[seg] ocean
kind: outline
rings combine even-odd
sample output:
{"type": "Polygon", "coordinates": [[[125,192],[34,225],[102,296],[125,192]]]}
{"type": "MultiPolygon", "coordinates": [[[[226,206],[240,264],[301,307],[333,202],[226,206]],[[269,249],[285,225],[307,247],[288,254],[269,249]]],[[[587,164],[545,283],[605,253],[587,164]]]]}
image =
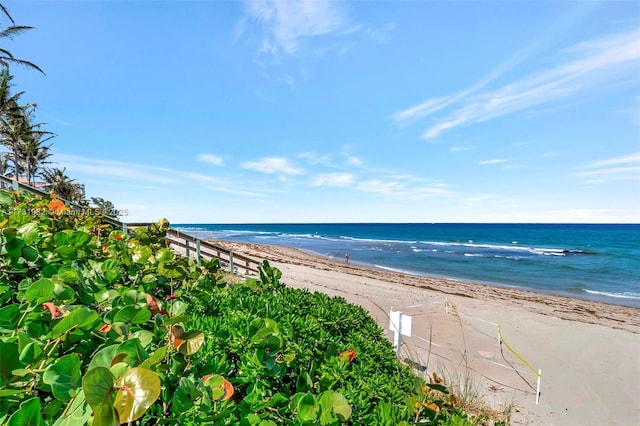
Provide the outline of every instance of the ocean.
{"type": "Polygon", "coordinates": [[[351,263],[377,268],[414,274],[476,282],[497,286],[520,288],[540,293],[560,295],[640,308],[640,225],[560,224],[412,224],[367,223],[359,224],[191,224],[172,225],[174,228],[204,239],[215,239],[293,247],[311,253],[344,261],[347,254],[351,263]]]}

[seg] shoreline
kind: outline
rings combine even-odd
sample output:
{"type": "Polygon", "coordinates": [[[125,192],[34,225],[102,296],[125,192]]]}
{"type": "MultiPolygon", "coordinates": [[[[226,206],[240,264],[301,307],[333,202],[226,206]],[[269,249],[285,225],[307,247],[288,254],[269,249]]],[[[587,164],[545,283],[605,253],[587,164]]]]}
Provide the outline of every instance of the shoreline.
{"type": "MultiPolygon", "coordinates": [[[[578,294],[571,294],[567,292],[554,292],[530,289],[513,284],[507,284],[496,282],[466,279],[467,278],[432,274],[423,274],[413,271],[406,271],[394,268],[360,262],[351,262],[350,264],[373,270],[378,270],[421,278],[454,282],[458,282],[464,284],[519,291],[536,294],[542,296],[558,297],[571,300],[592,302],[601,304],[626,307],[634,309],[640,309],[640,306],[634,306],[630,304],[615,303],[605,299],[626,299],[622,297],[608,296],[602,294],[598,295],[582,290],[586,293],[583,297],[578,297],[578,294]],[[587,294],[593,294],[590,298],[587,294]]],[[[296,250],[318,257],[341,263],[341,259],[323,255],[317,252],[290,247],[269,245],[272,247],[277,247],[296,250]]]]}
{"type": "MultiPolygon", "coordinates": [[[[311,254],[295,248],[215,240],[216,244],[260,261],[265,259],[282,272],[281,282],[290,287],[342,297],[348,302],[364,307],[391,341],[393,336],[389,328],[389,312],[399,310],[412,317],[412,336],[403,338],[401,358],[420,365],[429,374],[435,371],[453,384],[456,380],[466,384],[468,379],[487,406],[498,411],[512,405],[511,425],[621,425],[640,424],[640,399],[636,398],[640,387],[640,309],[618,305],[537,293],[526,290],[495,287],[467,282],[425,277],[369,268],[311,254]],[[537,369],[542,370],[540,404],[535,405],[537,369]],[[501,337],[527,364],[497,341],[501,329],[501,337]]],[[[462,392],[452,385],[452,391],[458,395],[462,392]]]]}
{"type": "Polygon", "coordinates": [[[323,270],[330,268],[349,274],[372,278],[382,278],[391,283],[420,288],[450,295],[488,301],[502,300],[521,306],[527,310],[568,320],[606,326],[631,332],[640,335],[640,308],[555,294],[537,292],[523,288],[495,285],[487,283],[450,278],[419,275],[366,265],[350,263],[295,248],[262,244],[233,242],[224,240],[214,240],[217,244],[239,253],[261,260],[265,259],[282,264],[292,264],[323,270]]]}

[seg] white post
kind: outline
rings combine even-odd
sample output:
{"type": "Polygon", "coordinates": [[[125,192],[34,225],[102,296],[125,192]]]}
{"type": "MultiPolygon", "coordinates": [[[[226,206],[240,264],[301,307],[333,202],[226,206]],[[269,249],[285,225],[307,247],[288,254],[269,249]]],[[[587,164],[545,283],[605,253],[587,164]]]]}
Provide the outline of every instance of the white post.
{"type": "Polygon", "coordinates": [[[538,372],[537,382],[536,399],[536,405],[538,405],[539,401],[540,393],[541,375],[541,369],[539,369],[538,372]]]}
{"type": "Polygon", "coordinates": [[[229,272],[232,273],[234,272],[233,253],[231,250],[229,253],[229,272]]]}
{"type": "Polygon", "coordinates": [[[202,264],[201,263],[201,252],[200,239],[197,239],[196,242],[196,260],[198,265],[202,264]]]}
{"type": "Polygon", "coordinates": [[[400,356],[401,349],[402,343],[401,333],[402,327],[402,320],[403,314],[401,311],[399,314],[397,328],[394,334],[394,344],[396,348],[396,356],[400,356]]]}
{"type": "Polygon", "coordinates": [[[190,248],[189,241],[187,240],[185,240],[186,245],[185,250],[186,248],[186,257],[189,258],[190,256],[190,248]]]}

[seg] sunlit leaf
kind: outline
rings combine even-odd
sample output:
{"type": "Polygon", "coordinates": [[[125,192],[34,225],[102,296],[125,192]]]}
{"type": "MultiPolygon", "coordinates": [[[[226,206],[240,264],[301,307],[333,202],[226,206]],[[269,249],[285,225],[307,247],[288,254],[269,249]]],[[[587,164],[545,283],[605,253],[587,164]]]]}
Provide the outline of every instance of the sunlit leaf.
{"type": "Polygon", "coordinates": [[[25,293],[25,300],[29,302],[39,301],[39,302],[51,299],[53,297],[55,286],[52,280],[45,278],[41,278],[31,284],[25,293]]]}
{"type": "Polygon", "coordinates": [[[119,389],[116,396],[114,404],[121,423],[126,423],[134,421],[140,418],[151,405],[156,401],[160,394],[161,388],[160,378],[152,371],[141,367],[137,367],[129,370],[118,382],[119,389]]]}
{"type": "Polygon", "coordinates": [[[182,338],[183,342],[179,347],[179,352],[185,355],[190,355],[194,354],[199,351],[201,347],[204,342],[205,337],[203,332],[197,331],[190,331],[192,332],[185,333],[182,338]]]}

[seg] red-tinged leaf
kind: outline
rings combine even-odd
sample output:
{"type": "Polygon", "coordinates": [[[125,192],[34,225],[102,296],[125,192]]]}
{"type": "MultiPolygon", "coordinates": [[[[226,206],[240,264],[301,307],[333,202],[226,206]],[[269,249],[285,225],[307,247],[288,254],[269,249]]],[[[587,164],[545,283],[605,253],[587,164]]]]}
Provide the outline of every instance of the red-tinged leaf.
{"type": "Polygon", "coordinates": [[[352,349],[348,349],[340,353],[339,357],[345,361],[349,363],[351,363],[356,356],[356,351],[352,349]]]}
{"type": "Polygon", "coordinates": [[[166,296],[165,300],[167,301],[174,300],[178,298],[178,295],[173,294],[175,295],[170,295],[166,296]]]}
{"type": "Polygon", "coordinates": [[[148,294],[146,294],[146,299],[148,307],[153,317],[154,316],[159,313],[161,313],[161,310],[158,301],[152,295],[148,294]]]}
{"type": "Polygon", "coordinates": [[[110,331],[112,327],[112,324],[108,323],[106,323],[98,330],[101,332],[106,333],[110,331]]]}
{"type": "Polygon", "coordinates": [[[212,389],[213,395],[213,399],[217,401],[224,401],[229,399],[233,396],[234,392],[233,386],[230,382],[220,375],[216,374],[217,375],[208,374],[203,377],[202,380],[204,384],[212,389]]]}
{"type": "Polygon", "coordinates": [[[184,341],[183,337],[184,333],[184,329],[180,326],[179,325],[175,325],[171,327],[169,335],[170,341],[176,350],[177,349],[181,346],[184,341]]]}
{"type": "Polygon", "coordinates": [[[425,406],[425,407],[430,409],[436,412],[440,412],[440,407],[434,403],[428,403],[423,405],[425,406]]]}
{"type": "Polygon", "coordinates": [[[52,302],[45,302],[47,303],[43,303],[43,307],[49,310],[51,314],[51,319],[53,320],[61,318],[63,315],[61,310],[52,302]]]}

